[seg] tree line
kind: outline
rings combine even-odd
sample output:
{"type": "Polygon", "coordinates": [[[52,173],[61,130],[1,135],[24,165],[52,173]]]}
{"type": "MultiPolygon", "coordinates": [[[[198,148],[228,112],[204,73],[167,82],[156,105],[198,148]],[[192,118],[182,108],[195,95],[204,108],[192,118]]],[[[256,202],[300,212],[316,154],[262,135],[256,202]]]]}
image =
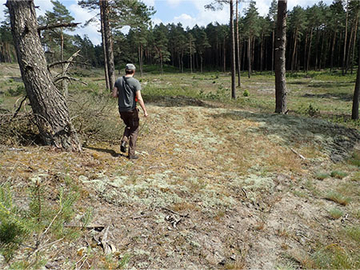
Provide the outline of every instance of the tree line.
{"type": "MultiPolygon", "coordinates": [[[[231,67],[231,37],[230,24],[211,23],[206,26],[197,26],[184,28],[181,24],[162,24],[151,26],[150,16],[155,12],[140,2],[127,0],[128,1],[115,1],[123,4],[110,4],[109,18],[113,41],[114,64],[117,68],[127,62],[135,62],[142,66],[146,64],[150,65],[157,64],[161,73],[165,64],[176,67],[180,72],[189,71],[217,70],[226,71],[231,67]],[[128,7],[137,9],[136,16],[122,16],[129,13],[128,7]],[[130,31],[125,34],[119,30],[126,25],[132,25],[130,31]],[[138,7],[131,7],[132,2],[138,2],[138,7]]],[[[319,70],[327,68],[334,69],[341,69],[343,73],[352,72],[357,59],[358,29],[360,10],[360,0],[334,0],[332,4],[328,5],[321,1],[312,6],[304,7],[296,6],[287,12],[287,27],[286,70],[291,71],[298,71],[319,70]]],[[[256,1],[252,0],[235,23],[239,33],[239,63],[242,70],[247,70],[249,77],[253,71],[274,71],[274,55],[275,33],[277,10],[277,0],[273,1],[266,16],[260,16],[256,6],[256,1]]],[[[81,55],[88,60],[87,64],[94,67],[104,66],[106,60],[101,52],[105,51],[102,45],[94,45],[88,36],[73,35],[68,31],[50,29],[42,32],[42,41],[49,60],[61,59],[72,54],[77,50],[81,50],[81,55]]],[[[0,29],[0,61],[5,62],[14,61],[15,55],[10,30],[7,22],[2,22],[0,29]]],[[[53,11],[47,11],[45,15],[38,18],[39,24],[44,25],[57,21],[64,22],[70,22],[74,20],[64,6],[58,1],[52,1],[54,5],[53,11]]],[[[78,2],[83,8],[94,9],[99,7],[96,1],[88,0],[78,2]]],[[[240,0],[240,9],[242,4],[240,0]]]]}
{"type": "MultiPolygon", "coordinates": [[[[328,7],[322,2],[305,9],[297,6],[291,11],[287,13],[287,0],[273,1],[268,16],[262,17],[258,14],[255,1],[251,1],[243,16],[238,15],[239,0],[217,0],[205,7],[213,9],[229,4],[230,8],[230,25],[210,24],[205,27],[184,28],[181,24],[161,24],[151,27],[150,18],[154,11],[141,2],[134,0],[85,0],[77,2],[84,8],[99,11],[92,20],[101,20],[102,57],[107,89],[112,88],[115,80],[115,66],[127,62],[139,63],[141,74],[143,64],[158,64],[162,73],[165,64],[177,67],[181,73],[185,68],[191,71],[201,71],[205,68],[226,70],[231,64],[232,98],[236,98],[235,93],[235,72],[246,66],[250,77],[253,69],[264,70],[275,70],[276,113],[286,113],[286,87],[285,80],[286,66],[292,70],[307,70],[311,67],[318,69],[342,65],[343,75],[350,70],[356,57],[356,46],[359,11],[359,2],[351,0],[344,1],[336,0],[328,7]],[[124,34],[119,30],[125,25],[131,25],[129,34],[124,34]],[[342,52],[342,57],[335,57],[337,51],[342,52]],[[328,24],[337,18],[336,25],[328,24]],[[234,4],[236,4],[236,12],[234,20],[234,4]],[[314,24],[311,18],[318,18],[314,24]],[[308,18],[303,15],[310,14],[308,18]]],[[[73,36],[65,32],[65,28],[73,29],[78,26],[64,5],[57,0],[53,0],[54,8],[37,19],[33,1],[7,0],[10,23],[3,23],[1,35],[8,33],[7,29],[11,25],[12,38],[26,91],[32,107],[40,133],[45,142],[62,148],[81,149],[76,133],[72,127],[66,103],[67,82],[72,79],[67,72],[70,64],[76,64],[79,54],[86,55],[90,66],[95,66],[100,62],[101,58],[88,37],[73,36]],[[55,65],[60,65],[62,71],[55,79],[48,70],[55,65]]],[[[358,112],[359,80],[354,95],[354,111],[358,112]]],[[[12,59],[11,50],[4,52],[12,59]]],[[[11,42],[2,40],[2,44],[11,42]]]]}

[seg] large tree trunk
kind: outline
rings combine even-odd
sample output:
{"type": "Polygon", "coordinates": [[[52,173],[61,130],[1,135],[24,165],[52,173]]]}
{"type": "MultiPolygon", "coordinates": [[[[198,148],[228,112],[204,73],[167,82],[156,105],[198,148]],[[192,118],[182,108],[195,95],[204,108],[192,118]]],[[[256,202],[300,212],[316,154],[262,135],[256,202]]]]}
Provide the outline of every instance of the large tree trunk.
{"type": "Polygon", "coordinates": [[[356,120],[359,119],[359,107],[360,89],[360,41],[359,44],[359,51],[358,66],[357,77],[356,82],[353,99],[352,110],[352,119],[356,120]]]}
{"type": "Polygon", "coordinates": [[[276,32],[275,55],[275,82],[276,102],[276,106],[275,113],[285,113],[287,109],[287,102],[286,98],[287,94],[286,87],[286,67],[285,65],[286,61],[285,57],[286,47],[286,28],[287,6],[287,0],[278,0],[278,6],[277,25],[276,32]]]}
{"type": "Polygon", "coordinates": [[[236,67],[236,61],[235,44],[235,40],[234,21],[234,17],[233,0],[230,0],[230,18],[231,38],[231,95],[232,99],[236,99],[236,83],[235,79],[236,67]]]}
{"type": "Polygon", "coordinates": [[[50,144],[68,150],[82,150],[76,133],[72,127],[66,102],[64,97],[61,93],[55,86],[48,70],[45,56],[38,33],[38,27],[34,5],[33,1],[24,1],[8,0],[6,4],[9,10],[12,32],[22,77],[26,90],[41,136],[46,144],[50,144]]]}

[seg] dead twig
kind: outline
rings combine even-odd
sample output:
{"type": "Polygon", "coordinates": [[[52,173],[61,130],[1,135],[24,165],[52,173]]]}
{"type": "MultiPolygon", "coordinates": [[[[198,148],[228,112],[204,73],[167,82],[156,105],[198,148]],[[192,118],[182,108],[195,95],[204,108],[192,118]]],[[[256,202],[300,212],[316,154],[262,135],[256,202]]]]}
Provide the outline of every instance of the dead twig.
{"type": "Polygon", "coordinates": [[[70,81],[73,80],[71,81],[76,81],[80,82],[85,85],[89,85],[87,83],[82,81],[79,79],[64,75],[65,76],[60,76],[54,79],[54,83],[57,83],[58,81],[65,80],[65,79],[70,81]]]}
{"type": "Polygon", "coordinates": [[[294,149],[290,148],[291,151],[297,155],[303,160],[306,160],[306,158],[302,155],[296,151],[294,149]]]}
{"type": "Polygon", "coordinates": [[[189,214],[188,213],[184,215],[170,209],[163,207],[162,208],[162,209],[171,213],[179,216],[182,217],[188,218],[189,216],[189,214]]]}
{"type": "Polygon", "coordinates": [[[25,96],[20,103],[20,105],[19,106],[10,120],[10,122],[16,117],[19,112],[21,108],[23,103],[24,103],[27,98],[27,95],[25,95],[25,96]]]}

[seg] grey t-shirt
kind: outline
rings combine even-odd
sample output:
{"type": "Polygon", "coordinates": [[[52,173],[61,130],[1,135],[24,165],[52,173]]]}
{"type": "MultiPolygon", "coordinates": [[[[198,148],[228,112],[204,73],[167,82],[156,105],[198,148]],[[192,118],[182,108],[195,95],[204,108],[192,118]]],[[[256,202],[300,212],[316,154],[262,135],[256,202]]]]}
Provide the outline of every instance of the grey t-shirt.
{"type": "Polygon", "coordinates": [[[118,101],[119,111],[122,112],[131,111],[135,109],[136,107],[135,96],[136,98],[136,92],[141,90],[141,86],[140,82],[136,79],[132,77],[128,77],[122,76],[117,79],[115,83],[115,86],[118,90],[118,101]]]}

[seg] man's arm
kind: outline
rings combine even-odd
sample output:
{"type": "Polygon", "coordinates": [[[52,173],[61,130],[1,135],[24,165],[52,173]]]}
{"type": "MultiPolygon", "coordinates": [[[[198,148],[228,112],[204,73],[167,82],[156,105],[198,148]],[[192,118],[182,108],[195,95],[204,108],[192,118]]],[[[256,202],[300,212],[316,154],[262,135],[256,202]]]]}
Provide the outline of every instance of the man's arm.
{"type": "Polygon", "coordinates": [[[140,105],[144,113],[144,116],[147,117],[148,115],[143,99],[141,93],[140,89],[139,91],[136,91],[136,95],[138,102],[140,105]]]}
{"type": "Polygon", "coordinates": [[[114,86],[111,94],[113,98],[114,96],[114,98],[118,97],[118,91],[117,87],[114,86]]]}

